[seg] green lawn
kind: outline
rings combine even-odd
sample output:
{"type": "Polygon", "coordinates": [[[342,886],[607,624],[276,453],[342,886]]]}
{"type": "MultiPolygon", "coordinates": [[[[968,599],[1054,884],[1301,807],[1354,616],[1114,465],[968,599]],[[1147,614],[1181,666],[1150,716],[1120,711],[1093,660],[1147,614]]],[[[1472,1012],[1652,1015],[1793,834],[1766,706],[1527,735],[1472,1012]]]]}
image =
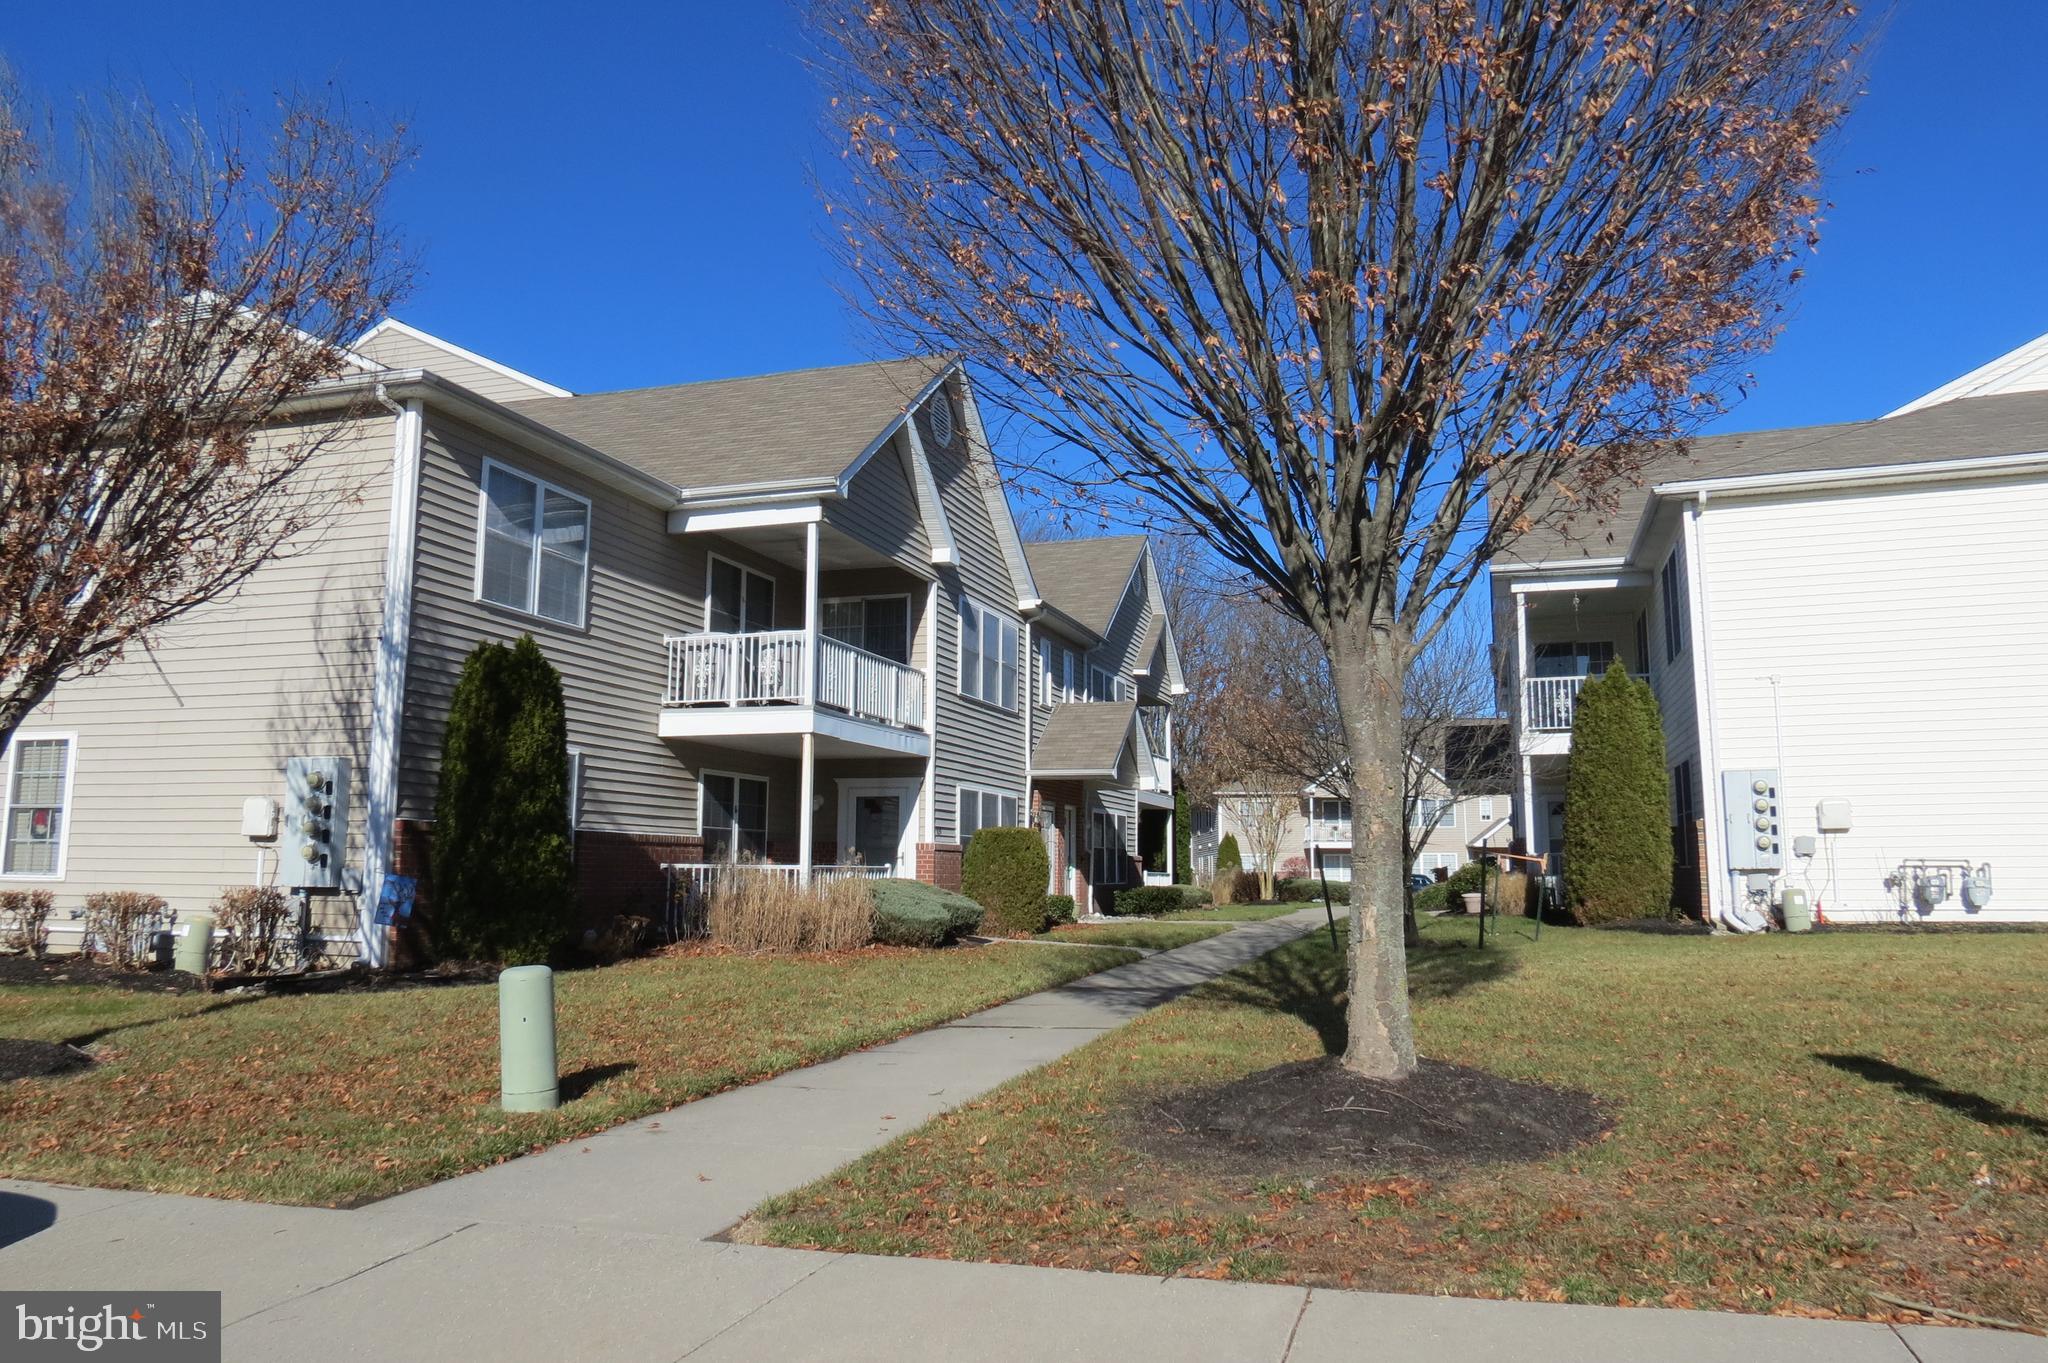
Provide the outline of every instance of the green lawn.
{"type": "MultiPolygon", "coordinates": [[[[1208,905],[1198,908],[1176,911],[1163,917],[1160,921],[1185,922],[1244,922],[1263,921],[1282,916],[1312,906],[1302,903],[1285,902],[1281,903],[1246,904],[1222,906],[1208,905]]],[[[1344,911],[1344,905],[1337,906],[1340,917],[1344,911]]],[[[1314,907],[1321,907],[1319,901],[1314,907]]]]}
{"type": "Polygon", "coordinates": [[[558,1046],[566,1103],[555,1113],[510,1115],[497,1110],[496,990],[492,985],[291,998],[135,994],[97,987],[0,987],[0,1036],[77,1041],[101,1063],[70,1076],[0,1085],[0,1175],[307,1204],[332,1204],[391,1194],[779,1072],[892,1038],[1136,958],[1127,951],[1045,951],[1021,943],[931,951],[876,948],[834,957],[776,957],[687,952],[557,976],[558,1046]]]}
{"type": "Polygon", "coordinates": [[[1224,923],[1137,921],[1064,925],[1039,935],[1040,940],[1080,942],[1097,945],[1162,950],[1183,946],[1231,930],[1231,924],[1224,923]]]}
{"type": "Polygon", "coordinates": [[[1137,1155],[1118,1135],[1119,1123],[1144,1120],[1146,1094],[1225,1081],[1341,1044],[1340,961],[1319,932],[918,1130],[829,1178],[766,1204],[744,1230],[749,1238],[786,1245],[1479,1296],[1903,1318],[1869,1292],[2048,1327],[2048,935],[1826,933],[1732,940],[1557,928],[1534,944],[1516,922],[1500,946],[1476,950],[1473,923],[1438,921],[1411,957],[1421,1049],[1428,1055],[1597,1093],[1617,1118],[1604,1141],[1537,1162],[1417,1178],[1378,1168],[1328,1168],[1306,1149],[1293,1167],[1253,1181],[1137,1155]]]}

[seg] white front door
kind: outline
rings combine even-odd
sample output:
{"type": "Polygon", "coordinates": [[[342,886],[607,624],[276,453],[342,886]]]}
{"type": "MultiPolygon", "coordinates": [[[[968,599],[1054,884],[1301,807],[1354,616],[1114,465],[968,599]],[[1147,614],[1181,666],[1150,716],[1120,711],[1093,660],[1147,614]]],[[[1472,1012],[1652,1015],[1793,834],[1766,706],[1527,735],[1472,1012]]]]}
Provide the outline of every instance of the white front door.
{"type": "Polygon", "coordinates": [[[917,805],[921,783],[913,779],[889,781],[843,781],[839,783],[839,859],[845,863],[857,858],[863,865],[886,867],[890,876],[914,875],[916,851],[917,805]]]}

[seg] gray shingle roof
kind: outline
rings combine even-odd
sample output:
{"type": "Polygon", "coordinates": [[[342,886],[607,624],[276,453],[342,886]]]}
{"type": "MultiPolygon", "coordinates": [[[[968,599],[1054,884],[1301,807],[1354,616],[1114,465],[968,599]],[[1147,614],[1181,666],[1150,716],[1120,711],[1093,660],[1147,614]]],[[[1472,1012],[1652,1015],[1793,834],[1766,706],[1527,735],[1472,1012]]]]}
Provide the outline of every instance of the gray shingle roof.
{"type": "Polygon", "coordinates": [[[1884,419],[1699,438],[1683,453],[1673,452],[1642,470],[1639,485],[1622,488],[1613,515],[1584,516],[1564,531],[1545,525],[1524,536],[1501,558],[1504,563],[1525,563],[1586,557],[1617,557],[1627,552],[1656,483],[1906,464],[2048,452],[2048,391],[1955,400],[1884,419]]]}
{"type": "Polygon", "coordinates": [[[522,401],[518,411],[560,432],[685,489],[750,483],[834,479],[907,409],[910,402],[948,363],[942,357],[918,357],[706,382],[522,401]]]}
{"type": "Polygon", "coordinates": [[[1129,736],[1134,719],[1135,701],[1064,703],[1056,706],[1033,754],[1033,771],[1048,774],[1083,774],[1115,777],[1123,746],[1129,736]]]}
{"type": "Polygon", "coordinates": [[[1098,635],[1108,631],[1146,537],[1138,534],[1035,542],[1023,546],[1038,591],[1048,603],[1098,635]]]}

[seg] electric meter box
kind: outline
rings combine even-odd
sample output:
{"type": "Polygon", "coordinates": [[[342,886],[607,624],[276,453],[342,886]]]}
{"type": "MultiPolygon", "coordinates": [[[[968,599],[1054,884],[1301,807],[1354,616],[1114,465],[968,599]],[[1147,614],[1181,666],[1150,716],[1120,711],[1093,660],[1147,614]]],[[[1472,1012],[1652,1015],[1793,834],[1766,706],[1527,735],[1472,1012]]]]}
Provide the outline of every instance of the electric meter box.
{"type": "Polygon", "coordinates": [[[1780,806],[1779,775],[1775,769],[1729,769],[1722,772],[1722,796],[1729,870],[1739,871],[1781,871],[1785,865],[1780,806]]]}
{"type": "Polygon", "coordinates": [[[278,846],[278,859],[285,882],[294,889],[331,890],[341,888],[347,837],[349,798],[349,759],[338,757],[293,757],[286,760],[286,792],[284,806],[284,832],[278,846]]]}

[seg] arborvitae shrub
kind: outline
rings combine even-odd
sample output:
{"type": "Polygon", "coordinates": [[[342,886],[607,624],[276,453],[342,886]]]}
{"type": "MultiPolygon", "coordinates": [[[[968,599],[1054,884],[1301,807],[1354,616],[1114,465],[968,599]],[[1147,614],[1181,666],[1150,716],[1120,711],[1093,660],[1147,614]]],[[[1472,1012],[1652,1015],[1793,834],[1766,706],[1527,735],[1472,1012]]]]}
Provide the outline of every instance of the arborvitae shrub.
{"type": "Polygon", "coordinates": [[[432,840],[430,921],[437,949],[448,955],[517,964],[544,961],[567,938],[575,922],[573,856],[569,836],[569,776],[565,711],[560,678],[530,635],[512,646],[483,642],[468,656],[453,696],[442,751],[432,840]]]}
{"type": "Polygon", "coordinates": [[[1586,682],[1578,695],[1566,783],[1564,867],[1564,898],[1577,921],[1592,924],[1663,915],[1670,905],[1672,874],[1669,793],[1658,704],[1647,683],[1630,677],[1617,660],[1602,677],[1586,682]]]}
{"type": "Polygon", "coordinates": [[[962,891],[984,907],[984,930],[994,935],[1023,936],[1041,932],[1046,924],[1046,889],[1050,876],[1050,866],[1041,835],[1031,828],[989,827],[975,832],[962,859],[962,891]]]}

